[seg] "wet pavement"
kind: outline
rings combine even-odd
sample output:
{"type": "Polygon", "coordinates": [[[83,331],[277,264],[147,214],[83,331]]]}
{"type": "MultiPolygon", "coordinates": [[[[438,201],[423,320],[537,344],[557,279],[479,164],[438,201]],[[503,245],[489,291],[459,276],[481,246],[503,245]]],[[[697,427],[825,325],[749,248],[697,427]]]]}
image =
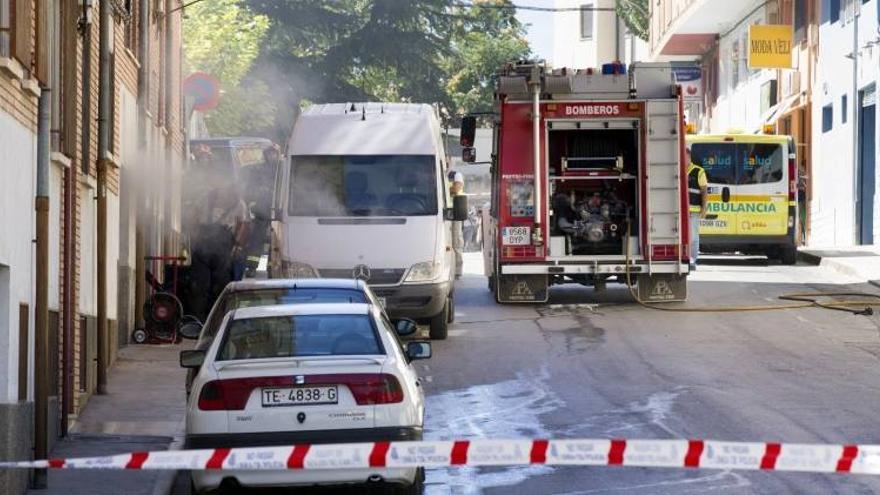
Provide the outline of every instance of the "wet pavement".
{"type": "MultiPolygon", "coordinates": [[[[707,438],[729,440],[878,443],[880,434],[874,426],[880,402],[880,342],[877,319],[821,309],[790,310],[754,313],[669,313],[642,308],[632,303],[627,290],[610,286],[604,303],[599,303],[590,289],[564,286],[551,291],[551,303],[539,307],[495,305],[481,275],[465,276],[457,292],[457,323],[448,341],[435,343],[434,359],[421,366],[428,394],[427,438],[482,437],[707,438]]],[[[533,466],[516,468],[428,470],[428,494],[499,494],[684,493],[872,493],[880,490],[880,480],[871,477],[747,472],[533,466]]],[[[733,259],[709,259],[691,279],[689,307],[776,303],[782,293],[847,288],[877,291],[855,279],[814,266],[779,266],[762,259],[733,259]]]]}

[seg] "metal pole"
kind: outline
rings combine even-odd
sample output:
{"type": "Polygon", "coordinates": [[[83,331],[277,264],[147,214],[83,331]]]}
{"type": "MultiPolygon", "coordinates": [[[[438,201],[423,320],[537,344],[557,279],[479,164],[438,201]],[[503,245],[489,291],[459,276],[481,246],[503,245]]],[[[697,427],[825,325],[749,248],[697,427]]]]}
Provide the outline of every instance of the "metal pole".
{"type": "Polygon", "coordinates": [[[97,190],[97,315],[98,322],[97,335],[97,394],[102,395],[107,393],[108,344],[107,324],[107,203],[107,163],[110,150],[109,135],[109,126],[113,124],[110,112],[110,100],[113,96],[110,92],[110,58],[109,47],[112,22],[109,1],[101,1],[99,8],[100,19],[99,44],[99,100],[98,133],[97,190]]]}
{"type": "Polygon", "coordinates": [[[535,65],[530,81],[530,85],[532,86],[533,100],[532,119],[533,123],[533,162],[534,184],[534,222],[536,226],[536,239],[540,239],[539,232],[542,217],[541,212],[542,199],[541,176],[541,157],[540,146],[541,142],[540,131],[540,101],[541,85],[539,69],[535,65]]]}
{"type": "Polygon", "coordinates": [[[859,0],[853,0],[852,25],[853,23],[852,80],[852,111],[849,121],[852,127],[852,155],[854,171],[853,195],[855,199],[854,203],[857,209],[854,213],[854,218],[859,219],[859,224],[855,225],[855,238],[858,244],[862,244],[863,240],[861,234],[861,223],[865,220],[861,218],[862,204],[862,199],[860,195],[861,170],[859,164],[858,100],[858,73],[859,59],[858,20],[859,19],[858,10],[859,0]]]}
{"type": "MultiPolygon", "coordinates": [[[[35,204],[36,216],[36,265],[34,363],[35,392],[34,397],[34,455],[36,459],[48,459],[48,427],[49,365],[48,292],[49,277],[48,270],[49,183],[50,113],[51,100],[49,88],[42,88],[38,103],[37,168],[37,178],[35,204]]],[[[33,484],[34,488],[45,488],[47,484],[47,474],[45,469],[35,470],[33,484]]]]}

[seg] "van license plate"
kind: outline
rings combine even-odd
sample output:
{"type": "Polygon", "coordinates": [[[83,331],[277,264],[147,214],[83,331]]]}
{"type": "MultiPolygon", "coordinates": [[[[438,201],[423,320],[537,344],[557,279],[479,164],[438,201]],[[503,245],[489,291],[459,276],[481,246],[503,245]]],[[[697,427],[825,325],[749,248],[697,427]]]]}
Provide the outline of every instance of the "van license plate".
{"type": "Polygon", "coordinates": [[[316,386],[281,388],[266,388],[262,389],[262,403],[263,407],[293,406],[302,405],[338,404],[338,387],[334,385],[332,386],[316,386]]]}
{"type": "Polygon", "coordinates": [[[502,243],[505,245],[527,245],[531,244],[531,227],[524,227],[518,226],[516,227],[503,227],[502,232],[502,243]]]}

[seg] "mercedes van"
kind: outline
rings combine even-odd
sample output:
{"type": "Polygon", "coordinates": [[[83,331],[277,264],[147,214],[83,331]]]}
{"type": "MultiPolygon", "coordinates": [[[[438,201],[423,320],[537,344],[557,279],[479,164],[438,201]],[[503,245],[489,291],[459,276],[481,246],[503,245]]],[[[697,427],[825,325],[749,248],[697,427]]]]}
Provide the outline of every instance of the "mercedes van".
{"type": "Polygon", "coordinates": [[[451,222],[467,219],[467,201],[464,196],[450,197],[446,181],[447,159],[437,111],[432,105],[401,103],[339,103],[314,105],[304,110],[296,120],[286,151],[286,161],[276,192],[278,197],[270,263],[270,276],[283,278],[342,277],[361,279],[369,284],[392,318],[407,317],[429,324],[431,339],[445,339],[454,312],[454,253],[452,247],[451,222]]]}
{"type": "Polygon", "coordinates": [[[764,254],[785,264],[794,264],[796,260],[796,234],[798,222],[796,150],[791,136],[779,135],[730,133],[715,135],[687,135],[687,144],[691,151],[691,160],[706,171],[708,182],[708,197],[707,214],[700,224],[700,245],[702,251],[738,251],[750,254],[764,254]]]}

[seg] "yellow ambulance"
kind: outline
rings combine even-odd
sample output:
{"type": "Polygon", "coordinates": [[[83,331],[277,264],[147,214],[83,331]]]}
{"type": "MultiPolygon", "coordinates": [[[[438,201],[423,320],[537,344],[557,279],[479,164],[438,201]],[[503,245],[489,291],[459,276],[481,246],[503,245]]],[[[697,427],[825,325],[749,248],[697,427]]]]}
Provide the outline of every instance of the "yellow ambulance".
{"type": "Polygon", "coordinates": [[[737,251],[749,254],[764,254],[785,264],[794,264],[796,260],[796,233],[798,221],[796,148],[791,136],[760,134],[742,134],[730,133],[721,135],[688,135],[687,141],[692,161],[704,169],[708,179],[708,200],[707,213],[700,225],[700,249],[705,252],[737,251]]]}

